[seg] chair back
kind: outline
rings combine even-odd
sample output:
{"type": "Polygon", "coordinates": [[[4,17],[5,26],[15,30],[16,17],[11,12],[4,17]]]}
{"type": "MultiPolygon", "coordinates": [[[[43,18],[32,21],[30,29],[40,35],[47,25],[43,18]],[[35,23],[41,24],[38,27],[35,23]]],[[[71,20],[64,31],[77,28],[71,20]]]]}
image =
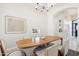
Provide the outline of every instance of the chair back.
{"type": "Polygon", "coordinates": [[[66,40],[63,45],[64,51],[64,55],[66,55],[68,51],[69,47],[69,40],[66,40]]]}
{"type": "Polygon", "coordinates": [[[59,44],[55,44],[51,46],[47,48],[46,49],[46,56],[58,56],[58,50],[59,44]]]}

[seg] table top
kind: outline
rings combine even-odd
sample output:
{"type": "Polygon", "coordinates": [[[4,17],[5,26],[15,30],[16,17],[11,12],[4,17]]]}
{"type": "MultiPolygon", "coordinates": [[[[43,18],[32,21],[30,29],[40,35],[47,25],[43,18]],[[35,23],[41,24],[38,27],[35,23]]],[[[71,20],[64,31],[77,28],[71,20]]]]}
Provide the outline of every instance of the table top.
{"type": "Polygon", "coordinates": [[[16,42],[18,48],[23,48],[21,49],[25,48],[29,48],[41,45],[49,43],[57,40],[61,39],[61,37],[55,36],[46,36],[43,38],[41,38],[39,43],[33,43],[31,38],[23,39],[16,42]]]}

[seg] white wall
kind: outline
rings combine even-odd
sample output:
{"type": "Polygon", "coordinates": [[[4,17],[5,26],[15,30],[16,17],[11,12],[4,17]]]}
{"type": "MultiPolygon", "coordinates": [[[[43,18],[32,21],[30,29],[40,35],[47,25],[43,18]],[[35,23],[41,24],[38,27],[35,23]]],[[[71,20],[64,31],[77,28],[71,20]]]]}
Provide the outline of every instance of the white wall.
{"type": "Polygon", "coordinates": [[[23,38],[24,37],[25,38],[33,36],[32,35],[32,28],[36,28],[40,29],[40,33],[41,31],[40,36],[44,36],[47,35],[47,24],[48,26],[47,19],[47,13],[43,12],[43,13],[40,12],[35,10],[32,6],[31,4],[0,4],[0,38],[2,38],[4,40],[6,48],[9,48],[17,46],[16,45],[16,41],[23,38]],[[27,32],[22,34],[5,34],[5,17],[6,15],[10,16],[14,16],[24,18],[27,20],[26,26],[27,24],[27,32]]]}

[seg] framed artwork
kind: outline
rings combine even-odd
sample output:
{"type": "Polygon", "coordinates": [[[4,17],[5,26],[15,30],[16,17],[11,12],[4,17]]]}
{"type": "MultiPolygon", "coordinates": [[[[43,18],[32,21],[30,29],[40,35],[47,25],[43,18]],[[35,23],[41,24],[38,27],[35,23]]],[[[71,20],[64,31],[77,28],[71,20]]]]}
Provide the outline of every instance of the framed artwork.
{"type": "Polygon", "coordinates": [[[22,33],[26,32],[26,19],[18,17],[12,16],[5,16],[5,26],[6,28],[5,29],[6,33],[22,33]]]}

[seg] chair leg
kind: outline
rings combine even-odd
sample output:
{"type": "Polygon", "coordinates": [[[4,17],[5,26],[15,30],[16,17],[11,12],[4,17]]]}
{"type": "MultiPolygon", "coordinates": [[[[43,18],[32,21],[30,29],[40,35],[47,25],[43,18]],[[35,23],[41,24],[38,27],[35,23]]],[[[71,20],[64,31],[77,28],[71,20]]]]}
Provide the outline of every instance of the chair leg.
{"type": "Polygon", "coordinates": [[[34,56],[37,56],[36,52],[34,50],[32,55],[34,56]]]}
{"type": "Polygon", "coordinates": [[[64,56],[64,51],[58,50],[58,56],[64,56]]]}

